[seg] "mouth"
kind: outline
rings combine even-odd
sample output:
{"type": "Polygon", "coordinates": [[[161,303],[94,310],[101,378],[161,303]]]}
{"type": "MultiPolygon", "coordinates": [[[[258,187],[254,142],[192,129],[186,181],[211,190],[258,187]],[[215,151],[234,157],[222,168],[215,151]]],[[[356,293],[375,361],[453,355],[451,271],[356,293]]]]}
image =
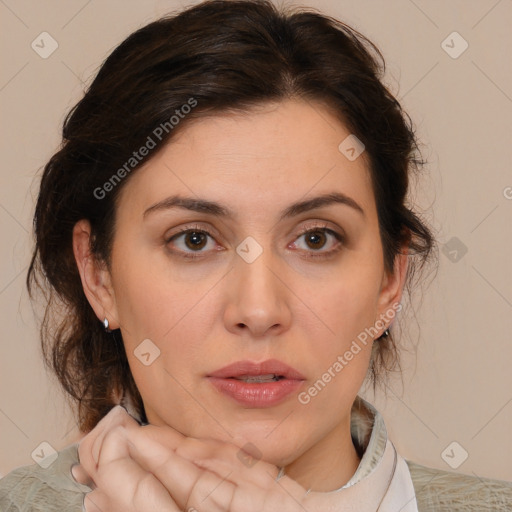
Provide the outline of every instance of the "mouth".
{"type": "Polygon", "coordinates": [[[208,377],[225,378],[230,378],[242,380],[246,379],[255,378],[263,379],[264,381],[288,379],[299,380],[305,380],[305,378],[299,371],[284,363],[276,359],[270,359],[262,362],[242,361],[237,361],[209,374],[208,377]]]}
{"type": "Polygon", "coordinates": [[[272,359],[260,363],[248,361],[238,361],[212,373],[206,376],[214,387],[223,394],[239,404],[249,408],[262,408],[276,406],[290,397],[293,392],[298,390],[305,380],[304,376],[295,369],[278,360],[272,359]]]}
{"type": "Polygon", "coordinates": [[[249,383],[256,383],[275,382],[287,378],[282,375],[270,374],[265,375],[246,375],[235,377],[228,377],[238,380],[249,383]]]}

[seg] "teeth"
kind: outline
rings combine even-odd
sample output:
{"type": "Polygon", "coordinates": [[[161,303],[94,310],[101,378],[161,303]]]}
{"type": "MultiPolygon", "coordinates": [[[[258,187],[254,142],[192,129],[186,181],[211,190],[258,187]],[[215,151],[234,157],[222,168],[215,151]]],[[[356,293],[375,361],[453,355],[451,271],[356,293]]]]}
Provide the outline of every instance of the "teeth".
{"type": "Polygon", "coordinates": [[[265,374],[267,375],[251,376],[247,376],[249,375],[236,377],[237,380],[241,380],[248,383],[258,383],[271,382],[280,380],[279,376],[275,374],[265,374]]]}

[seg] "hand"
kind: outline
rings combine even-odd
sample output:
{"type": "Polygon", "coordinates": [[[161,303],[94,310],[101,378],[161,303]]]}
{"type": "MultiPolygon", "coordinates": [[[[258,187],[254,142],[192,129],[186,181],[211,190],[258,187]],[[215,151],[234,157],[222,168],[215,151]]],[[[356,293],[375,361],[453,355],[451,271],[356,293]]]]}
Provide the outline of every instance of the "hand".
{"type": "Polygon", "coordinates": [[[84,497],[84,510],[88,512],[144,511],[160,510],[164,512],[175,512],[180,510],[163,485],[151,474],[141,468],[130,456],[128,448],[128,435],[142,428],[121,406],[116,406],[101,420],[93,430],[82,439],[78,449],[80,464],[72,468],[72,473],[77,482],[87,485],[94,490],[84,497]]]}
{"type": "MultiPolygon", "coordinates": [[[[236,511],[303,512],[306,501],[313,505],[306,495],[305,489],[286,476],[276,482],[278,467],[260,460],[249,468],[239,457],[240,449],[232,444],[214,440],[187,438],[170,427],[140,426],[122,407],[117,406],[81,441],[79,448],[80,467],[74,467],[74,475],[82,484],[90,477],[93,490],[84,501],[86,511],[115,512],[119,511],[172,512],[183,510],[190,512],[236,511]]],[[[309,511],[322,510],[307,506],[309,511]]]]}

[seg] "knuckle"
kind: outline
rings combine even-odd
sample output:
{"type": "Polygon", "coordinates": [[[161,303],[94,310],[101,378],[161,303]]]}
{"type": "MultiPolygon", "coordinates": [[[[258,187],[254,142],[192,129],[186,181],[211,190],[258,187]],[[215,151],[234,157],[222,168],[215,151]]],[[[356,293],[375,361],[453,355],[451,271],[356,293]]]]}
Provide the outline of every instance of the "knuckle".
{"type": "Polygon", "coordinates": [[[112,445],[116,446],[120,444],[120,443],[124,443],[124,440],[126,436],[126,431],[125,427],[121,425],[117,425],[108,431],[105,435],[102,443],[106,446],[112,445]]]}
{"type": "Polygon", "coordinates": [[[118,405],[112,408],[109,412],[107,416],[110,416],[110,420],[109,424],[112,426],[117,425],[128,425],[135,421],[122,406],[118,405]]]}
{"type": "Polygon", "coordinates": [[[115,406],[99,421],[94,430],[99,430],[105,428],[107,429],[113,426],[122,422],[124,417],[123,412],[126,413],[122,407],[117,405],[115,406]]]}
{"type": "Polygon", "coordinates": [[[225,507],[230,504],[236,487],[231,483],[226,481],[219,482],[220,479],[210,473],[203,472],[196,481],[188,498],[185,509],[188,507],[197,508],[207,506],[209,510],[212,506],[214,509],[227,510],[231,510],[225,507]]]}
{"type": "Polygon", "coordinates": [[[103,438],[99,440],[95,448],[96,450],[96,457],[98,466],[107,462],[126,456],[128,452],[126,429],[122,426],[116,426],[104,434],[103,438]]]}
{"type": "Polygon", "coordinates": [[[147,473],[137,480],[134,491],[134,502],[143,503],[147,503],[148,499],[150,499],[154,488],[153,481],[153,474],[147,473]]]}

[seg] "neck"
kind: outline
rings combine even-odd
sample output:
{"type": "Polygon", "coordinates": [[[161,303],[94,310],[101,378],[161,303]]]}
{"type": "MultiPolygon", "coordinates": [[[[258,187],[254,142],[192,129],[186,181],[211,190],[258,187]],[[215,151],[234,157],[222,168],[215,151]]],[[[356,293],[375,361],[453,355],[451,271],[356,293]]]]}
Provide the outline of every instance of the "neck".
{"type": "Polygon", "coordinates": [[[306,489],[319,492],[326,492],[336,490],[348,482],[357,469],[360,459],[353,444],[350,432],[350,414],[347,419],[339,425],[318,443],[285,468],[285,474],[297,482],[306,489]]]}

